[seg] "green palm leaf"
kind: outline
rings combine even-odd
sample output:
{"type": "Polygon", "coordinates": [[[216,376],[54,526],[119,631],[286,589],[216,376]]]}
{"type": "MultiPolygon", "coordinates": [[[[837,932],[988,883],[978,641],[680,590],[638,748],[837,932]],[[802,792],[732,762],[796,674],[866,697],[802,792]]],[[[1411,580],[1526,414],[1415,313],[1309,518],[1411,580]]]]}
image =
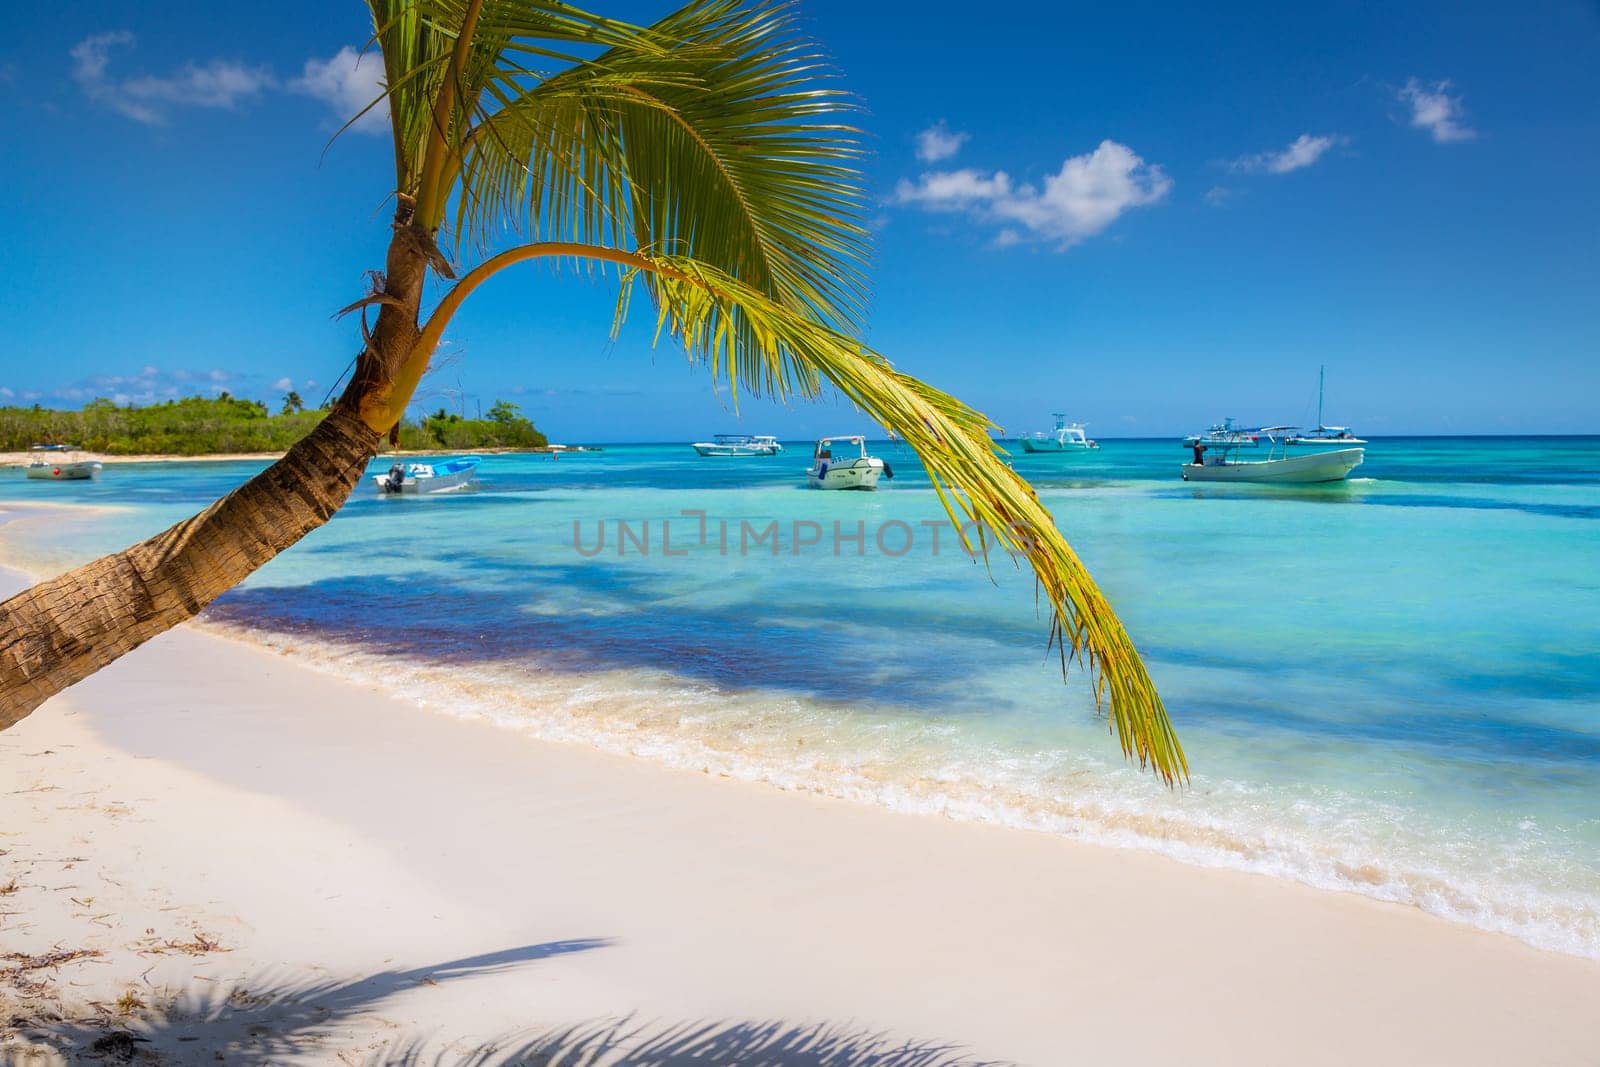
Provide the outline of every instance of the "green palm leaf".
{"type": "Polygon", "coordinates": [[[371,0],[391,84],[403,192],[416,194],[425,226],[442,225],[447,192],[457,249],[489,254],[512,236],[526,243],[492,255],[449,291],[424,328],[396,390],[408,396],[454,311],[480,282],[515,262],[548,255],[623,269],[619,319],[635,286],[646,285],[664,330],[735,391],[812,396],[828,383],[917,450],[951,519],[977,555],[997,546],[1032,566],[1063,658],[1085,663],[1122,750],[1172,783],[1187,775],[1187,763],[1159,696],[1122,624],[1029,485],[1001,460],[983,415],[898,370],[858,340],[867,301],[868,242],[860,219],[866,196],[856,167],[861,151],[848,99],[795,26],[789,7],[763,1],[699,0],[647,28],[634,27],[538,0],[371,0]],[[389,56],[391,38],[405,54],[389,56]]]}
{"type": "Polygon", "coordinates": [[[988,431],[994,428],[987,418],[952,397],[896,370],[888,361],[853,338],[773,300],[713,266],[687,257],[645,256],[650,263],[624,275],[624,286],[642,272],[654,276],[660,327],[678,338],[691,358],[706,360],[714,372],[740,374],[751,359],[766,363],[763,374],[777,379],[804,367],[823,377],[875,420],[899,433],[921,458],[952,521],[973,553],[987,555],[988,545],[979,540],[991,534],[1001,548],[1029,561],[1052,612],[1051,641],[1061,643],[1064,667],[1068,656],[1088,665],[1097,695],[1124,753],[1151,767],[1169,783],[1187,775],[1187,761],[1161,700],[1133,644],[1098,587],[1027,483],[1000,459],[988,431]],[[741,351],[739,335],[727,325],[736,319],[745,321],[758,344],[755,352],[741,351]]]}

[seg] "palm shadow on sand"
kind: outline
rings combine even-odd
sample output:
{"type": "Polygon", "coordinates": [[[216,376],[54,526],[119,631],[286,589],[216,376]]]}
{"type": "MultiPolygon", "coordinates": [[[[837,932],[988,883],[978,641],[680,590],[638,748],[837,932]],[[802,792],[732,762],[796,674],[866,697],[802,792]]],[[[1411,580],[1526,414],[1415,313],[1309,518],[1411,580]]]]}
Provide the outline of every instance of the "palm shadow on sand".
{"type": "Polygon", "coordinates": [[[838,1067],[1004,1067],[997,1061],[974,1059],[950,1044],[905,1039],[848,1025],[780,1021],[716,1020],[664,1023],[628,1017],[603,1018],[559,1027],[532,1026],[482,1039],[413,1032],[380,1044],[359,1026],[364,1016],[379,1022],[386,999],[416,987],[499,973],[554,957],[605,948],[611,939],[589,938],[541,943],[414,969],[385,971],[355,980],[312,982],[265,972],[213,992],[192,990],[121,1019],[104,1012],[79,1018],[14,1020],[13,1032],[24,1041],[53,1048],[70,1063],[199,1064],[225,1063],[259,1067],[287,1062],[331,1062],[391,1067],[838,1067]]]}
{"type": "Polygon", "coordinates": [[[668,1025],[625,1018],[598,1021],[547,1031],[512,1034],[467,1050],[446,1050],[429,1055],[423,1042],[403,1039],[368,1062],[401,1067],[786,1067],[1009,1067],[1000,1061],[974,1059],[954,1045],[905,1039],[841,1024],[794,1024],[781,1021],[701,1021],[668,1025]]]}

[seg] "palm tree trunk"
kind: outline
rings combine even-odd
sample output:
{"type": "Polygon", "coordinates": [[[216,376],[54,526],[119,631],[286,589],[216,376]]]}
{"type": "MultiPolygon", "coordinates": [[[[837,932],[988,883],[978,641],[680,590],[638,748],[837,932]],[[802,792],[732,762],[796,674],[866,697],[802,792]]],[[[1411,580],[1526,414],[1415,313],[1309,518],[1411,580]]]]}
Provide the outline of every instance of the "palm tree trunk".
{"type": "Polygon", "coordinates": [[[202,512],[141,543],[37,585],[0,604],[0,731],[21,720],[47,699],[157,635],[191,617],[287,547],[326,522],[346,500],[379,447],[381,436],[343,403],[274,464],[202,512]]]}
{"type": "Polygon", "coordinates": [[[327,520],[343,505],[377,452],[385,430],[393,433],[432,351],[419,348],[418,310],[430,261],[448,269],[429,232],[414,225],[414,199],[398,194],[384,274],[379,276],[379,291],[361,304],[379,303],[379,315],[347,388],[326,418],[277,462],[199,514],[143,542],[41,583],[0,604],[0,731],[17,723],[50,697],[202,610],[213,600],[327,520]]]}

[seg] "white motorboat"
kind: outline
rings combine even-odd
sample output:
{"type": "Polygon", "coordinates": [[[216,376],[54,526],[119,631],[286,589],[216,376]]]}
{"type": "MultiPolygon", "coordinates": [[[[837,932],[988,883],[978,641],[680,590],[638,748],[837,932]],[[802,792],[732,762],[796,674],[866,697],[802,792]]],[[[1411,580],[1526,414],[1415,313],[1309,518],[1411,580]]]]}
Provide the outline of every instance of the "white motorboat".
{"type": "Polygon", "coordinates": [[[894,478],[892,468],[882,459],[868,454],[864,437],[859,435],[842,435],[820,439],[815,446],[812,466],[807,470],[807,483],[811,489],[876,490],[880,478],[894,478]]]}
{"type": "Polygon", "coordinates": [[[30,447],[29,452],[32,458],[25,471],[27,479],[64,481],[93,479],[103,468],[101,461],[83,456],[80,445],[47,445],[37,444],[30,447]]]}
{"type": "Polygon", "coordinates": [[[1365,446],[1368,442],[1355,435],[1348,427],[1323,425],[1323,401],[1325,374],[1325,365],[1319,369],[1319,382],[1317,420],[1318,426],[1314,431],[1292,434],[1283,440],[1286,447],[1299,448],[1340,449],[1365,446]]]}
{"type": "Polygon", "coordinates": [[[777,455],[784,449],[774,436],[755,435],[717,434],[711,442],[696,442],[691,445],[700,456],[744,457],[777,455]]]}
{"type": "Polygon", "coordinates": [[[1287,447],[1300,448],[1362,448],[1369,442],[1356,436],[1347,427],[1319,426],[1316,430],[1290,436],[1283,441],[1287,447]]]}
{"type": "Polygon", "coordinates": [[[1291,484],[1323,483],[1344,480],[1354,468],[1364,462],[1364,448],[1353,448],[1313,452],[1291,457],[1286,454],[1285,437],[1295,427],[1279,426],[1255,430],[1237,429],[1230,418],[1222,424],[1215,425],[1205,434],[1184,438],[1184,445],[1194,451],[1194,462],[1181,465],[1182,478],[1189,481],[1242,482],[1291,484]],[[1266,459],[1251,460],[1236,458],[1239,451],[1261,448],[1263,438],[1267,443],[1266,459]]]}
{"type": "Polygon", "coordinates": [[[1053,430],[1048,432],[1041,431],[1023,435],[1020,440],[1023,450],[1030,453],[1083,452],[1099,449],[1098,443],[1087,438],[1084,423],[1067,422],[1067,416],[1062,413],[1053,413],[1055,424],[1053,430]]]}
{"type": "Polygon", "coordinates": [[[438,463],[394,463],[387,473],[372,476],[381,494],[428,494],[464,488],[475,480],[475,470],[482,461],[478,456],[468,456],[438,463]]]}

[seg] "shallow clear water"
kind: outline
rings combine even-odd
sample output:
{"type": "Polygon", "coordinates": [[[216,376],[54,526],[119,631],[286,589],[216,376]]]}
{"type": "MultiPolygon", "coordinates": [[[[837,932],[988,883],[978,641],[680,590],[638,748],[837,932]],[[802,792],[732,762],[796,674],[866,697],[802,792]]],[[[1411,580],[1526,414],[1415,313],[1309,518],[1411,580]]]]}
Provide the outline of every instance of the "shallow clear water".
{"type": "MultiPolygon", "coordinates": [[[[486,457],[476,491],[433,498],[381,499],[364,486],[334,521],[217,603],[208,616],[325,668],[358,675],[444,711],[662,760],[915,810],[1035,828],[1391,898],[1565,952],[1600,953],[1600,438],[1376,439],[1351,483],[1321,487],[1194,486],[1176,477],[1184,452],[1172,441],[1107,441],[1096,456],[1015,456],[1123,616],[1168,702],[1195,771],[1191,786],[1174,793],[1122,762],[1081,676],[1062,682],[1025,574],[999,559],[990,573],[963,555],[946,526],[935,551],[931,526],[944,517],[912,454],[897,445],[878,446],[898,475],[880,494],[813,493],[802,488],[807,445],[773,459],[699,459],[684,445],[609,447],[603,454],[486,457]],[[777,542],[756,539],[777,522],[777,542]]],[[[69,522],[20,520],[0,529],[8,555],[32,566],[58,567],[119,546],[193,512],[260,464],[114,465],[93,485],[36,483],[0,474],[0,498],[116,505],[69,522]]]]}

